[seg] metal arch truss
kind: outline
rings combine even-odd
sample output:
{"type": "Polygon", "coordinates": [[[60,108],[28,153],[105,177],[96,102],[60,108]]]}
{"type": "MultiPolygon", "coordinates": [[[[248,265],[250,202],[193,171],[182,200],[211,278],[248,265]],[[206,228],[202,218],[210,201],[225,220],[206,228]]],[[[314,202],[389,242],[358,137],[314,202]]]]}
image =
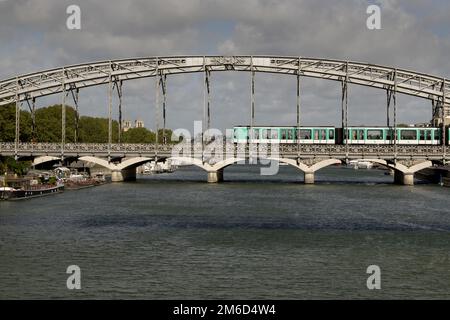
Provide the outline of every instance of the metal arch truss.
{"type": "Polygon", "coordinates": [[[364,63],[325,59],[276,56],[173,56],[169,57],[155,57],[114,60],[76,65],[18,76],[7,80],[0,81],[0,106],[19,101],[23,101],[62,92],[68,87],[82,88],[99,85],[107,85],[111,80],[118,81],[124,81],[142,78],[184,73],[224,71],[232,70],[237,71],[279,73],[277,74],[297,75],[339,81],[346,79],[349,84],[356,84],[385,90],[396,86],[396,92],[430,100],[446,106],[450,106],[450,82],[446,78],[401,69],[364,63]]]}

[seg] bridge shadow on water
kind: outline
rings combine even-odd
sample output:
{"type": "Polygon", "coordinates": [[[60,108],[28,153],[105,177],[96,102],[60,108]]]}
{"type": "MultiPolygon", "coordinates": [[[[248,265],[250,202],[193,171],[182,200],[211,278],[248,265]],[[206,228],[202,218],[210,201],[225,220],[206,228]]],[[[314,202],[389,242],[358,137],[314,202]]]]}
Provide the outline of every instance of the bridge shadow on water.
{"type": "MultiPolygon", "coordinates": [[[[274,184],[297,185],[303,185],[304,181],[304,177],[302,172],[289,166],[280,166],[276,175],[261,175],[262,166],[254,165],[236,165],[228,167],[224,171],[224,181],[220,183],[225,185],[236,184],[259,184],[263,185],[274,184]]],[[[316,185],[366,185],[370,186],[383,185],[393,185],[394,178],[386,170],[374,169],[356,169],[340,166],[336,166],[319,170],[315,175],[315,184],[304,187],[313,187],[316,185]]],[[[137,175],[137,184],[170,183],[206,183],[206,172],[194,166],[181,167],[173,173],[158,174],[150,175],[137,175]]],[[[416,180],[416,184],[422,185],[428,183],[420,180],[416,180]]]]}

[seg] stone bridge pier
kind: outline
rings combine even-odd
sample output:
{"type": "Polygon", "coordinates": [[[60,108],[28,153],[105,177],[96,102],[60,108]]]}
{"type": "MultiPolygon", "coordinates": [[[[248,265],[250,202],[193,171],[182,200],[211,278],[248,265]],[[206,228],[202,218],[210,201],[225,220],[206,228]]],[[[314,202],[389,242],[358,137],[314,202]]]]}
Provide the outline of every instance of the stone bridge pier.
{"type": "Polygon", "coordinates": [[[119,170],[121,169],[115,169],[111,170],[111,181],[114,182],[136,181],[136,167],[132,167],[134,168],[130,168],[119,170]]]}
{"type": "Polygon", "coordinates": [[[207,174],[207,182],[210,183],[216,183],[223,182],[224,180],[224,169],[220,169],[216,171],[208,171],[207,174]]]}
{"type": "MultiPolygon", "coordinates": [[[[315,184],[315,172],[327,166],[343,163],[339,160],[335,159],[305,159],[299,162],[297,159],[281,158],[268,158],[265,160],[270,160],[288,164],[298,169],[304,173],[304,184],[315,184]]],[[[218,183],[224,181],[224,168],[236,163],[239,162],[245,161],[245,159],[239,158],[230,158],[212,165],[200,162],[194,159],[190,159],[191,163],[203,169],[207,172],[207,179],[208,183],[218,183]]],[[[185,158],[185,162],[189,160],[185,158]]]]}
{"type": "Polygon", "coordinates": [[[378,159],[366,159],[365,161],[377,163],[390,169],[394,171],[394,183],[400,185],[413,186],[414,184],[415,173],[419,171],[433,166],[433,162],[428,160],[422,161],[424,160],[409,160],[389,161],[378,159]]]}

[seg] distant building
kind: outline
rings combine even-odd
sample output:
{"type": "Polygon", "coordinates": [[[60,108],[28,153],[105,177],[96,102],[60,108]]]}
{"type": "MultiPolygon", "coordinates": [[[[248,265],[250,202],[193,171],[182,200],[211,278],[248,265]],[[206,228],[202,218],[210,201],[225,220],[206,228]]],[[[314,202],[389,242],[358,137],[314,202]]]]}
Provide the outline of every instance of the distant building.
{"type": "MultiPolygon", "coordinates": [[[[435,104],[433,108],[433,118],[431,122],[433,127],[438,127],[442,125],[442,113],[443,111],[442,104],[435,104]]],[[[444,110],[445,114],[445,124],[446,126],[450,125],[450,108],[447,104],[444,110]]]]}
{"type": "Polygon", "coordinates": [[[135,128],[144,128],[145,126],[144,127],[144,122],[141,120],[136,120],[135,123],[135,128]]]}
{"type": "Polygon", "coordinates": [[[123,122],[122,120],[122,130],[123,132],[127,132],[129,129],[133,128],[143,128],[145,127],[144,122],[145,121],[139,120],[135,120],[135,122],[134,127],[132,125],[132,121],[128,120],[124,120],[123,122]]]}
{"type": "Polygon", "coordinates": [[[132,129],[131,125],[131,121],[129,120],[124,120],[122,123],[122,128],[123,132],[127,132],[131,127],[132,129]]]}

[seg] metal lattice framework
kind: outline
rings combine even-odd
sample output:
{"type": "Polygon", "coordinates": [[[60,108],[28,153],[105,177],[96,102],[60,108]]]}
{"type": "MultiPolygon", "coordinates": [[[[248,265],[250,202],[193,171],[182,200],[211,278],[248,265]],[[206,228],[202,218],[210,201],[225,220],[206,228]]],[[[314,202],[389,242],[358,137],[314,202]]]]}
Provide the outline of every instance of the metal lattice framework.
{"type": "Polygon", "coordinates": [[[112,77],[114,81],[123,81],[160,75],[164,75],[211,71],[249,71],[296,75],[339,81],[347,80],[351,84],[355,84],[384,89],[388,89],[395,86],[397,92],[436,101],[444,101],[446,105],[450,105],[450,82],[446,78],[395,68],[356,62],[311,58],[268,56],[175,56],[171,57],[157,57],[115,60],[75,65],[23,75],[0,81],[0,105],[15,102],[17,98],[22,101],[58,93],[75,88],[77,89],[109,83],[112,77]]]}
{"type": "MultiPolygon", "coordinates": [[[[12,103],[16,103],[16,128],[14,153],[17,157],[20,152],[20,113],[22,102],[27,103],[32,115],[34,138],[36,125],[35,120],[35,104],[37,98],[62,93],[62,131],[60,153],[64,157],[66,146],[66,100],[70,95],[73,100],[76,111],[74,143],[78,142],[78,106],[80,89],[93,86],[107,85],[108,91],[109,128],[107,149],[109,157],[113,152],[112,127],[113,94],[116,90],[119,100],[119,144],[122,128],[122,86],[124,81],[142,78],[155,77],[156,132],[160,127],[159,121],[162,116],[164,132],[166,124],[167,77],[170,75],[200,72],[204,74],[204,111],[203,132],[210,128],[211,104],[210,92],[211,72],[226,71],[251,72],[251,100],[250,121],[252,138],[255,113],[255,73],[260,72],[295,76],[297,80],[297,127],[300,128],[301,115],[301,77],[309,77],[337,81],[341,83],[342,89],[341,105],[342,109],[342,128],[348,128],[348,90],[350,83],[385,90],[387,94],[387,126],[395,129],[397,125],[397,93],[409,95],[430,100],[433,107],[433,118],[443,124],[450,115],[450,82],[446,78],[395,68],[364,63],[325,59],[277,56],[171,56],[113,60],[69,66],[19,76],[0,82],[0,106],[12,103]],[[393,126],[391,122],[391,104],[393,104],[393,126]],[[160,109],[160,96],[162,92],[162,113],[160,109]]],[[[395,160],[399,151],[397,139],[393,139],[392,153],[395,160]]],[[[441,148],[442,159],[446,159],[447,150],[444,143],[441,148]]],[[[156,134],[155,158],[161,148],[156,134]]],[[[296,151],[298,156],[303,152],[298,138],[296,151]]],[[[344,145],[347,158],[351,151],[349,145],[344,145]]],[[[442,141],[446,141],[444,129],[442,141]]],[[[253,142],[250,138],[250,151],[253,142]]]]}

